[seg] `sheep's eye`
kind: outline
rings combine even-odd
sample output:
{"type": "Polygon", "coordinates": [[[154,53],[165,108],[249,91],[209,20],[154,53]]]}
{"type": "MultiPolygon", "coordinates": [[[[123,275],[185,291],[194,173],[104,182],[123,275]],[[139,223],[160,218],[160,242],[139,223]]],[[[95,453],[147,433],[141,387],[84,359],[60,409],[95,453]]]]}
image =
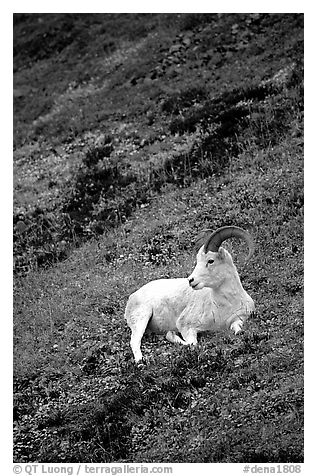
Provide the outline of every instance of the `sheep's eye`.
{"type": "Polygon", "coordinates": [[[213,264],[214,262],[214,260],[213,259],[209,259],[208,262],[208,264],[213,264]]]}

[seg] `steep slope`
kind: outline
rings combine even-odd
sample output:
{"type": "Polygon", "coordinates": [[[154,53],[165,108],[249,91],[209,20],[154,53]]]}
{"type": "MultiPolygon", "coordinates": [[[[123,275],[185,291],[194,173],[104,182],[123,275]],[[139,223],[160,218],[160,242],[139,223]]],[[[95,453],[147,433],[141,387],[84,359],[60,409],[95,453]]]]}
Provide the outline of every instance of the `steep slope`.
{"type": "MultiPolygon", "coordinates": [[[[15,20],[15,272],[15,461],[76,462],[303,462],[303,216],[303,19],[301,15],[234,14],[230,15],[18,15],[15,20]],[[128,295],[151,278],[187,276],[194,265],[193,246],[196,233],[207,227],[215,228],[226,223],[247,227],[254,236],[258,247],[253,261],[240,271],[244,286],[256,302],[257,313],[240,338],[225,334],[202,336],[196,349],[179,348],[161,339],[143,341],[148,364],[142,371],[134,367],[129,346],[129,333],[122,316],[128,295]]],[[[243,250],[237,242],[227,243],[240,267],[243,250]]]]}

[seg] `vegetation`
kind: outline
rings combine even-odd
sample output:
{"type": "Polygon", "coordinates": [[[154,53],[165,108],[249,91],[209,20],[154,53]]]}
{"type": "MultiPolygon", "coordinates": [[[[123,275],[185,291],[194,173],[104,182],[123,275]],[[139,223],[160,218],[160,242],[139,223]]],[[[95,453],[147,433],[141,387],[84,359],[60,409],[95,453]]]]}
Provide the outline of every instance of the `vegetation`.
{"type": "Polygon", "coordinates": [[[15,254],[14,325],[14,460],[18,462],[145,462],[303,462],[303,16],[298,14],[38,14],[14,15],[14,250],[15,254]],[[246,267],[241,269],[243,249],[235,241],[227,244],[236,259],[244,287],[256,301],[256,315],[239,338],[226,333],[201,336],[196,349],[175,347],[158,336],[152,341],[144,337],[143,348],[147,363],[141,370],[133,365],[128,332],[123,316],[127,296],[147,281],[162,277],[188,276],[194,266],[194,237],[204,228],[213,228],[231,223],[249,229],[257,242],[257,254],[246,267]]]}

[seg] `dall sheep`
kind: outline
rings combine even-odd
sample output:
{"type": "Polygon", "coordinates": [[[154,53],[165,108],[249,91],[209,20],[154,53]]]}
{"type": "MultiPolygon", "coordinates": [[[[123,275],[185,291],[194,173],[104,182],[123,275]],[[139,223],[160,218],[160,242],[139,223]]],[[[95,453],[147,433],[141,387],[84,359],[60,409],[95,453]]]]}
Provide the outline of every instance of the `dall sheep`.
{"type": "Polygon", "coordinates": [[[229,252],[220,246],[225,240],[234,237],[243,239],[248,245],[249,251],[248,260],[253,253],[254,249],[253,239],[247,231],[235,226],[225,226],[213,232],[209,230],[204,234],[203,243],[197,254],[195,269],[188,278],[162,279],[152,281],[144,285],[130,296],[126,305],[125,318],[131,330],[131,339],[130,343],[136,364],[142,360],[141,345],[141,340],[145,332],[152,332],[158,334],[165,334],[168,341],[185,345],[197,345],[197,332],[218,330],[224,328],[233,330],[235,334],[241,331],[244,322],[254,310],[254,303],[252,299],[243,288],[236,268],[229,252]]]}

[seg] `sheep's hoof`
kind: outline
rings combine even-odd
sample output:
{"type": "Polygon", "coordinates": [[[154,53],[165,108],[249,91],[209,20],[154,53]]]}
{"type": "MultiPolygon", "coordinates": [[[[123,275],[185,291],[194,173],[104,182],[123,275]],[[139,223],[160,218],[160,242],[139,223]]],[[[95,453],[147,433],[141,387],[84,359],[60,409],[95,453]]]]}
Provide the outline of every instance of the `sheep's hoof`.
{"type": "Polygon", "coordinates": [[[137,368],[141,369],[141,368],[145,367],[145,362],[142,360],[137,362],[136,363],[137,368]]]}

